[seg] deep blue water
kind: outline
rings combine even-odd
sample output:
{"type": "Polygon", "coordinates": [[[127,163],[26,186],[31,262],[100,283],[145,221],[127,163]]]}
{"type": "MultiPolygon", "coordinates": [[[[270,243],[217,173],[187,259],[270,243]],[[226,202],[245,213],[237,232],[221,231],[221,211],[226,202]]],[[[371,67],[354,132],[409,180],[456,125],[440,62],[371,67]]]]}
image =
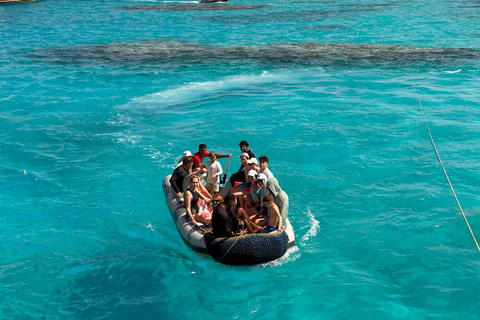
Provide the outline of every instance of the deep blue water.
{"type": "Polygon", "coordinates": [[[421,102],[446,169],[475,234],[480,238],[480,8],[477,1],[402,1],[382,0],[284,1],[231,0],[226,4],[197,4],[193,1],[47,0],[32,3],[0,5],[0,319],[382,319],[478,319],[480,312],[480,254],[476,249],[434,153],[419,106],[421,102]],[[165,202],[161,183],[184,150],[195,151],[199,143],[206,143],[211,151],[235,154],[230,171],[238,169],[239,141],[246,139],[256,155],[268,154],[271,168],[290,198],[289,218],[296,232],[297,245],[277,262],[253,267],[227,267],[192,251],[181,241],[165,202]]]}

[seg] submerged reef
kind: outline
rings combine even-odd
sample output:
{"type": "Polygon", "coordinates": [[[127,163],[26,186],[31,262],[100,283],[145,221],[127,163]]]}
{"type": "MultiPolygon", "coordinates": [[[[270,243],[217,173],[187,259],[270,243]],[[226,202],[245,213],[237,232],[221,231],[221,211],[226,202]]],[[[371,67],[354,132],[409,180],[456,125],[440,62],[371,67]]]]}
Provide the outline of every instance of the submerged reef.
{"type": "Polygon", "coordinates": [[[172,39],[160,39],[158,40],[119,43],[100,45],[47,49],[36,49],[28,53],[30,58],[53,62],[126,62],[139,61],[143,63],[152,62],[157,64],[168,63],[195,64],[211,64],[228,63],[239,64],[253,61],[270,65],[287,64],[313,65],[320,66],[351,66],[366,67],[374,65],[380,65],[394,67],[400,65],[428,64],[433,66],[440,65],[450,65],[458,62],[479,64],[480,56],[480,50],[469,48],[425,47],[402,45],[366,44],[344,43],[321,43],[315,42],[285,43],[256,46],[232,46],[215,48],[199,44],[193,44],[172,39]]]}

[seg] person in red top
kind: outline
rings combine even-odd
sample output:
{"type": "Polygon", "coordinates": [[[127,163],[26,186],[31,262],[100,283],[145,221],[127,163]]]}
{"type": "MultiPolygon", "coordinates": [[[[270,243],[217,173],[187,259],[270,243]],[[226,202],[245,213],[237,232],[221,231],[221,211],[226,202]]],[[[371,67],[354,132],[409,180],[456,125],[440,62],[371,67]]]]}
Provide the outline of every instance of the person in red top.
{"type": "MultiPolygon", "coordinates": [[[[201,165],[205,157],[208,157],[210,153],[207,151],[207,147],[205,144],[201,144],[200,143],[198,152],[196,152],[193,156],[193,163],[196,164],[201,165]]],[[[229,154],[226,155],[216,154],[216,158],[218,159],[223,158],[229,158],[233,155],[229,154]]]]}

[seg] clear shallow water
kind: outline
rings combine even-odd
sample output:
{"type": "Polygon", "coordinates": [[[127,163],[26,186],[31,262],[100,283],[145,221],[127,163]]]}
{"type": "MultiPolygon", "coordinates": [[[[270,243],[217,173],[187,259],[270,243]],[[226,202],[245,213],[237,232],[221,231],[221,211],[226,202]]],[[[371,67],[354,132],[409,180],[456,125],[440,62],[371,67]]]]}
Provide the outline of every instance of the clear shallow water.
{"type": "Polygon", "coordinates": [[[479,313],[479,257],[431,147],[413,87],[417,90],[442,157],[473,229],[480,238],[479,203],[480,110],[479,85],[480,27],[475,1],[321,1],[275,2],[245,1],[199,6],[189,2],[124,1],[41,1],[31,4],[0,6],[0,212],[0,318],[11,319],[174,319],[192,317],[223,319],[349,319],[456,319],[477,319],[479,313]],[[271,168],[290,197],[290,219],[296,231],[297,247],[280,260],[266,266],[231,268],[188,250],[177,234],[164,199],[160,181],[171,171],[177,156],[205,141],[211,150],[237,154],[239,140],[247,139],[255,153],[269,155],[271,168]],[[169,5],[145,10],[125,8],[142,5],[169,5]]]}

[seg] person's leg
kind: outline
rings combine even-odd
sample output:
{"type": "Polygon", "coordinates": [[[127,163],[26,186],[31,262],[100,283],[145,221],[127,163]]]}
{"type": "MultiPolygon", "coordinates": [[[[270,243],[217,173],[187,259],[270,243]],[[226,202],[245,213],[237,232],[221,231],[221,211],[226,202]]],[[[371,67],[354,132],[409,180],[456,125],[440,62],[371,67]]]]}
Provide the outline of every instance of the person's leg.
{"type": "Polygon", "coordinates": [[[211,223],[211,219],[207,219],[205,218],[200,214],[195,214],[194,217],[195,221],[205,224],[209,224],[211,223]]]}
{"type": "Polygon", "coordinates": [[[255,224],[252,220],[248,215],[244,209],[240,208],[239,208],[237,212],[237,217],[246,221],[249,226],[250,224],[250,229],[255,233],[263,229],[263,228],[255,224]]]}
{"type": "Polygon", "coordinates": [[[254,207],[260,205],[260,203],[253,200],[253,199],[250,193],[247,193],[245,199],[245,209],[250,209],[248,208],[254,207]]]}
{"type": "Polygon", "coordinates": [[[245,196],[242,192],[242,195],[237,198],[240,206],[241,208],[245,209],[245,196]]]}
{"type": "Polygon", "coordinates": [[[251,217],[257,215],[258,213],[257,207],[253,207],[249,208],[245,210],[247,214],[251,217]]]}

